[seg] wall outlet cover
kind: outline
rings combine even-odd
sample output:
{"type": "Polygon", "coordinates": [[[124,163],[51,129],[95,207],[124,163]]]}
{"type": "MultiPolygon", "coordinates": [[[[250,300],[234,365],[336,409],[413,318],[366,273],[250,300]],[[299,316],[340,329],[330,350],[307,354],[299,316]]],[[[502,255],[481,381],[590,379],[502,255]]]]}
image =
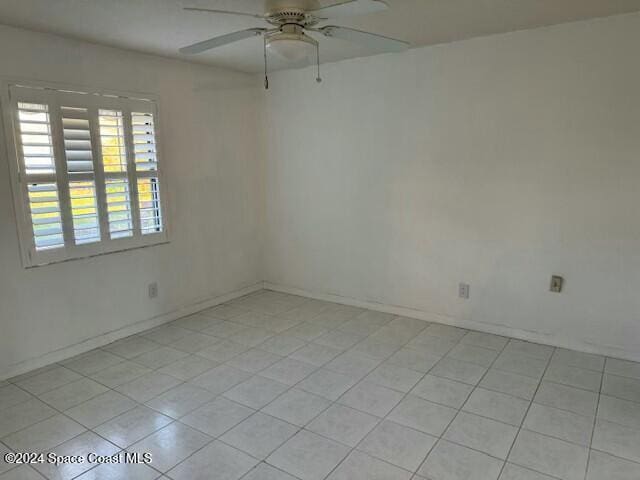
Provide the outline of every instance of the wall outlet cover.
{"type": "Polygon", "coordinates": [[[556,293],[560,293],[562,290],[564,282],[564,278],[562,276],[554,275],[551,277],[550,291],[556,293]]]}
{"type": "Polygon", "coordinates": [[[459,286],[459,298],[468,299],[470,298],[470,285],[465,283],[460,283],[459,286]]]}
{"type": "Polygon", "coordinates": [[[158,295],[158,286],[157,282],[153,282],[148,285],[148,295],[150,299],[156,298],[158,295]]]}

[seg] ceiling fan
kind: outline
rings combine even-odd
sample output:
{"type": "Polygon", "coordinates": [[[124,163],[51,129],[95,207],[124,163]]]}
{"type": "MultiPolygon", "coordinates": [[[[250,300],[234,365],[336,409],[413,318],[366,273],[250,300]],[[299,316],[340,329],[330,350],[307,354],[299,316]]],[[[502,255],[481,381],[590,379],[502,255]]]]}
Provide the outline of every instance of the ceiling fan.
{"type": "Polygon", "coordinates": [[[251,13],[196,7],[184,7],[186,11],[246,16],[261,19],[272,25],[274,28],[251,28],[211,38],[180,49],[180,53],[189,55],[201,53],[225,45],[256,36],[263,36],[265,75],[265,88],[269,88],[268,77],[267,51],[272,51],[280,57],[293,62],[302,60],[315,50],[318,73],[316,81],[321,82],[320,71],[319,42],[305,32],[312,32],[326,36],[354,42],[381,53],[402,51],[410,47],[409,43],[381,35],[335,25],[317,26],[322,23],[335,18],[379,12],[389,8],[384,0],[335,0],[331,5],[321,6],[317,0],[265,0],[265,13],[251,13]]]}

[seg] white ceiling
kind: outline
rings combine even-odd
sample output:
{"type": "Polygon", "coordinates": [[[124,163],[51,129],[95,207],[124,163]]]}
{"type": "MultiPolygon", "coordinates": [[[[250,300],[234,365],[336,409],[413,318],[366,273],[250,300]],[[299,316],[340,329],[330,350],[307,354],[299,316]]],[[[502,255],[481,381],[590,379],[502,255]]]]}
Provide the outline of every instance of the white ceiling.
{"type": "MultiPolygon", "coordinates": [[[[267,25],[258,19],[182,11],[183,5],[219,8],[262,13],[264,6],[262,0],[0,0],[0,23],[68,36],[98,43],[166,56],[180,58],[248,72],[260,72],[263,67],[261,38],[256,37],[194,57],[183,57],[176,52],[180,47],[215,36],[251,27],[267,25]]],[[[375,32],[409,41],[415,46],[429,45],[485,35],[555,24],[583,19],[640,11],[640,0],[386,0],[391,8],[385,12],[359,17],[352,17],[331,23],[375,32]]],[[[321,57],[324,62],[374,54],[376,53],[338,40],[321,37],[321,57]]],[[[272,68],[282,68],[287,65],[273,63],[272,68]]],[[[321,0],[322,4],[333,3],[333,0],[321,0]]]]}

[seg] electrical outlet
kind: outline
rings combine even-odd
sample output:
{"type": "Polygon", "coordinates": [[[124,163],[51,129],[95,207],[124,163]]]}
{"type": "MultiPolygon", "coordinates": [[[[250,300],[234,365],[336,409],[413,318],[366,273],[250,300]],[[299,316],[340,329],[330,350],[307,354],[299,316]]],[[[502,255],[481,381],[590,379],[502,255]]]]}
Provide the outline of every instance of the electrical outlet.
{"type": "Polygon", "coordinates": [[[468,299],[470,298],[470,285],[465,283],[460,283],[459,286],[459,298],[468,299]]]}
{"type": "Polygon", "coordinates": [[[153,282],[148,285],[148,295],[150,299],[156,298],[158,295],[158,286],[157,282],[153,282]]]}
{"type": "Polygon", "coordinates": [[[554,274],[551,278],[550,291],[556,293],[560,293],[562,290],[564,281],[563,277],[555,275],[554,274]]]}

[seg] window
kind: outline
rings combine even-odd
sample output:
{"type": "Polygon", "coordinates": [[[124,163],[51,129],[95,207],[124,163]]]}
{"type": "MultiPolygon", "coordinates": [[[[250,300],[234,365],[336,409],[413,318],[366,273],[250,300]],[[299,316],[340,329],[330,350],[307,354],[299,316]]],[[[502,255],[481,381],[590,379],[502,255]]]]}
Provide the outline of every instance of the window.
{"type": "Polygon", "coordinates": [[[3,89],[3,100],[15,201],[23,258],[28,267],[167,242],[163,181],[158,149],[157,111],[155,102],[151,100],[12,84],[3,89]]]}

